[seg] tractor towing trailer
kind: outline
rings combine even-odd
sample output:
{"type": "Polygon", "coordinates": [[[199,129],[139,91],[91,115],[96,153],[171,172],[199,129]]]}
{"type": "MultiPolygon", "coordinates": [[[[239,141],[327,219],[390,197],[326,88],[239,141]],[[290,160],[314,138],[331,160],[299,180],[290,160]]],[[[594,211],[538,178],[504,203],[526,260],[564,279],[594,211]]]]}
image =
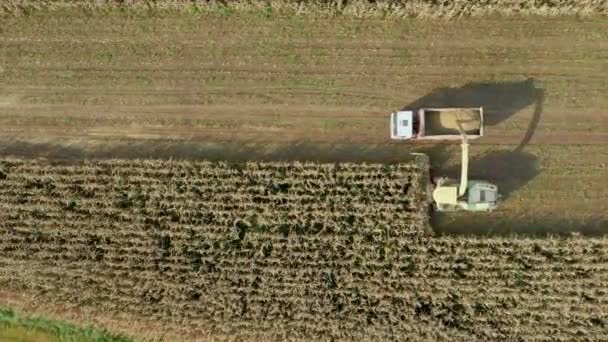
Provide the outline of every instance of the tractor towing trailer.
{"type": "Polygon", "coordinates": [[[397,140],[461,140],[461,129],[467,135],[467,139],[476,139],[484,135],[483,114],[483,108],[421,108],[417,110],[404,110],[391,113],[390,126],[391,138],[397,140]]]}

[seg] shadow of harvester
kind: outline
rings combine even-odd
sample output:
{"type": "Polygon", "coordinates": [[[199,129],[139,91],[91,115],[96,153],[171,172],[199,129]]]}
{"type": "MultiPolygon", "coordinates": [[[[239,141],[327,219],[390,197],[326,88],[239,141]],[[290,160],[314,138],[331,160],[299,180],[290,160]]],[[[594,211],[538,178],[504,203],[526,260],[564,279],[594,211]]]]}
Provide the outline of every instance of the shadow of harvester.
{"type": "MultiPolygon", "coordinates": [[[[536,177],[539,173],[536,156],[528,152],[517,150],[512,151],[506,150],[498,150],[485,153],[470,159],[469,164],[469,180],[486,180],[498,185],[501,196],[503,200],[508,199],[513,192],[519,189],[536,177]]],[[[431,174],[434,176],[443,176],[458,180],[461,172],[460,151],[459,147],[453,146],[446,144],[433,145],[435,146],[423,147],[417,150],[431,157],[431,174]]]]}
{"type": "Polygon", "coordinates": [[[532,77],[522,81],[492,82],[471,82],[459,87],[448,87],[435,89],[426,95],[405,106],[403,109],[416,109],[424,107],[483,107],[485,115],[485,124],[489,126],[494,126],[506,120],[516,113],[531,105],[539,103],[539,90],[535,85],[535,81],[532,77]]]}
{"type": "MultiPolygon", "coordinates": [[[[486,127],[498,125],[527,107],[534,105],[533,116],[518,146],[513,151],[494,151],[472,158],[469,162],[469,178],[487,180],[497,184],[504,199],[538,175],[537,158],[533,155],[524,151],[524,147],[529,144],[540,121],[543,108],[544,96],[544,90],[535,86],[535,81],[532,77],[522,81],[496,82],[473,82],[457,88],[437,88],[427,95],[407,105],[403,109],[416,109],[426,107],[484,107],[484,123],[486,127]]],[[[460,172],[460,163],[456,166],[445,166],[456,150],[448,148],[448,144],[439,144],[426,148],[421,149],[430,156],[434,174],[447,176],[458,179],[460,172]]]]}
{"type": "MultiPolygon", "coordinates": [[[[403,109],[415,109],[423,107],[484,107],[484,126],[489,127],[497,125],[505,121],[528,106],[533,106],[533,115],[521,140],[513,150],[494,149],[471,158],[469,162],[469,179],[482,179],[497,184],[503,200],[508,199],[512,193],[527,184],[539,174],[537,156],[523,150],[530,142],[541,119],[545,90],[535,86],[535,80],[530,78],[524,81],[502,82],[492,83],[486,82],[470,83],[458,88],[444,88],[436,89],[429,94],[407,105],[403,109]]],[[[548,226],[535,221],[533,225],[528,217],[520,221],[514,218],[508,221],[498,220],[492,215],[478,215],[467,212],[452,216],[435,213],[433,217],[433,227],[440,233],[492,234],[501,231],[506,224],[511,228],[511,232],[529,233],[531,227],[535,225],[534,233],[543,233],[552,232],[556,226],[555,221],[548,226]]],[[[433,170],[436,175],[444,175],[458,180],[460,173],[460,162],[447,166],[449,159],[454,160],[454,153],[458,153],[458,147],[440,144],[426,148],[425,152],[430,156],[433,170]]],[[[592,232],[595,227],[586,227],[587,233],[592,232]]],[[[490,129],[486,134],[492,134],[490,129]]]]}

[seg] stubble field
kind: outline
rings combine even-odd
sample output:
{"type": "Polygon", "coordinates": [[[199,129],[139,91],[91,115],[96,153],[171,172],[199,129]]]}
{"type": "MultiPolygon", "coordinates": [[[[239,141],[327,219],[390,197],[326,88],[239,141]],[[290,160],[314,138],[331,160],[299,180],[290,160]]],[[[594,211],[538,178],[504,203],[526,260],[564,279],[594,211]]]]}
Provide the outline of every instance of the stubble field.
{"type": "MultiPolygon", "coordinates": [[[[452,338],[471,339],[553,337],[557,339],[600,338],[606,323],[606,248],[608,176],[608,100],[608,23],[604,18],[484,17],[448,21],[355,19],[344,17],[321,19],[303,16],[271,17],[230,13],[207,15],[92,13],[65,10],[54,13],[35,12],[28,16],[2,18],[0,29],[0,152],[3,156],[46,157],[46,161],[3,160],[13,166],[2,187],[5,211],[2,279],[4,303],[107,326],[139,336],[178,336],[218,338],[236,335],[254,338],[292,336],[452,338]],[[154,219],[166,218],[168,227],[148,228],[145,223],[128,224],[127,217],[145,221],[141,197],[130,198],[131,186],[161,186],[168,197],[184,188],[177,175],[165,176],[166,161],[128,161],[139,158],[223,160],[230,165],[247,160],[286,161],[399,163],[406,161],[412,151],[430,155],[434,173],[458,176],[458,145],[412,145],[393,143],[388,138],[388,113],[395,109],[427,105],[484,106],[488,135],[472,144],[470,174],[497,183],[506,198],[501,209],[489,215],[460,215],[433,218],[436,237],[402,236],[400,211],[376,240],[354,245],[343,236],[308,241],[308,229],[285,238],[280,232],[244,234],[246,251],[208,250],[205,259],[219,259],[214,273],[194,266],[187,247],[203,248],[193,241],[231,240],[239,233],[227,228],[216,235],[204,221],[182,222],[178,207],[186,208],[184,215],[200,215],[199,198],[179,195],[148,214],[154,219]],[[278,242],[271,260],[256,269],[251,267],[265,239],[278,242]],[[122,158],[126,161],[80,162],[92,158],[122,158]],[[86,169],[111,171],[109,175],[87,175],[86,169]],[[310,262],[305,272],[290,264],[296,262],[310,262]],[[97,260],[100,251],[114,256],[97,260]]],[[[178,169],[205,170],[204,162],[175,162],[178,169]]],[[[202,176],[193,173],[186,177],[192,185],[202,176]]]]}

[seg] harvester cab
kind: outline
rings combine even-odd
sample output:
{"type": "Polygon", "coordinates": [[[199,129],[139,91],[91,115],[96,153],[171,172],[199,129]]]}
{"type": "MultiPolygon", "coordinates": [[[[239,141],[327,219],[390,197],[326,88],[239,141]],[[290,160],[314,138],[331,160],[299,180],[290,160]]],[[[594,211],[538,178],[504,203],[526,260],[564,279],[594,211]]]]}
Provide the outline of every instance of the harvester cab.
{"type": "Polygon", "coordinates": [[[457,211],[461,210],[470,211],[492,211],[497,208],[500,197],[497,186],[487,181],[475,180],[468,180],[468,148],[469,146],[467,136],[461,128],[461,124],[457,123],[462,136],[461,151],[461,173],[459,182],[445,177],[441,177],[433,180],[435,187],[432,192],[432,196],[435,206],[438,211],[457,211]]]}

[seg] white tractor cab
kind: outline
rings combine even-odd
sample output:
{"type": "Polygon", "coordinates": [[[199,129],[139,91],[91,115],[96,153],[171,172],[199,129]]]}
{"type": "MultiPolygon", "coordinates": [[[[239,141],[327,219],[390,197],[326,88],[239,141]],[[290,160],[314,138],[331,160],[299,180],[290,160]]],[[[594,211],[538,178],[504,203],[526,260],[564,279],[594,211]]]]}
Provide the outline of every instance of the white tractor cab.
{"type": "Polygon", "coordinates": [[[397,140],[425,139],[444,140],[450,140],[461,139],[462,159],[460,181],[441,177],[430,180],[434,185],[431,189],[434,206],[439,212],[454,211],[492,211],[497,208],[500,197],[497,186],[487,181],[475,180],[468,181],[468,139],[483,136],[483,108],[443,108],[441,109],[419,109],[416,116],[413,111],[403,111],[391,113],[391,138],[397,140]],[[430,113],[438,118],[431,120],[427,120],[431,117],[430,113]],[[429,126],[428,121],[434,123],[429,126]],[[433,127],[431,133],[429,127],[433,127]]]}

